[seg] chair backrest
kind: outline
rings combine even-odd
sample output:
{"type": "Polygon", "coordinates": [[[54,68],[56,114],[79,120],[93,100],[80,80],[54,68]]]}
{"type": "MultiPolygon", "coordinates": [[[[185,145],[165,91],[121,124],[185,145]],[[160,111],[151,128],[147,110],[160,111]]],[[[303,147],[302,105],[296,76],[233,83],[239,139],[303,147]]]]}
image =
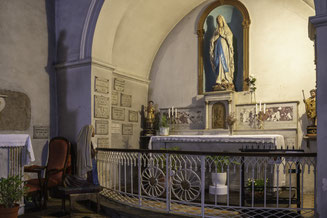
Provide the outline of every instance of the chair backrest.
{"type": "Polygon", "coordinates": [[[63,169],[63,171],[53,174],[49,174],[49,178],[54,181],[58,181],[56,183],[60,184],[62,183],[64,174],[66,170],[68,157],[70,152],[70,143],[66,138],[62,137],[55,137],[50,140],[49,147],[49,153],[48,158],[47,171],[49,171],[55,169],[63,169]]]}

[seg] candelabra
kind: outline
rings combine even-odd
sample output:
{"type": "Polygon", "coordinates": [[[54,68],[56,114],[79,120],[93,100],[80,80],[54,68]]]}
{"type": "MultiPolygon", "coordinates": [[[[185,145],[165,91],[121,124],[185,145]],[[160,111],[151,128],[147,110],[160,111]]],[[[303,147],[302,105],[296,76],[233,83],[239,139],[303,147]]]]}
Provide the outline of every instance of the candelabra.
{"type": "Polygon", "coordinates": [[[169,108],[168,111],[168,118],[171,129],[174,130],[175,128],[175,124],[177,124],[178,115],[177,108],[171,107],[173,108],[169,108]]]}
{"type": "Polygon", "coordinates": [[[256,104],[255,113],[255,117],[257,121],[257,126],[259,129],[263,129],[264,127],[264,123],[266,112],[266,104],[264,104],[263,109],[262,111],[262,105],[260,101],[259,106],[259,111],[258,108],[258,104],[256,104]]]}

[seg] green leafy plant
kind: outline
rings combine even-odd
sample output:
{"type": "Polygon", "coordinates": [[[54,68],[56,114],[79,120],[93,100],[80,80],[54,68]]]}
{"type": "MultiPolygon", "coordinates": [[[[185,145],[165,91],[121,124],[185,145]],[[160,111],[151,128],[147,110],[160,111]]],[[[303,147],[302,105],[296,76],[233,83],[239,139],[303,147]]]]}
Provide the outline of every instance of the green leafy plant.
{"type": "Polygon", "coordinates": [[[236,161],[230,161],[230,157],[226,156],[207,156],[208,159],[212,160],[214,164],[214,168],[216,171],[216,173],[223,173],[225,168],[227,168],[227,167],[230,163],[235,164],[240,164],[236,161]]]}
{"type": "MultiPolygon", "coordinates": [[[[254,179],[248,178],[247,185],[247,186],[251,191],[252,189],[252,183],[254,183],[254,190],[256,191],[263,192],[264,190],[264,183],[265,185],[264,179],[254,179]]],[[[266,180],[266,185],[268,182],[268,177],[266,180]]]]}
{"type": "Polygon", "coordinates": [[[10,176],[7,178],[1,178],[0,181],[0,205],[4,205],[4,207],[9,208],[11,208],[15,206],[15,204],[19,202],[22,198],[22,197],[26,195],[27,191],[27,187],[24,185],[25,183],[22,178],[24,176],[15,175],[17,176],[10,176]]]}
{"type": "Polygon", "coordinates": [[[168,123],[167,116],[163,114],[161,117],[159,126],[162,127],[168,127],[168,123]]]}

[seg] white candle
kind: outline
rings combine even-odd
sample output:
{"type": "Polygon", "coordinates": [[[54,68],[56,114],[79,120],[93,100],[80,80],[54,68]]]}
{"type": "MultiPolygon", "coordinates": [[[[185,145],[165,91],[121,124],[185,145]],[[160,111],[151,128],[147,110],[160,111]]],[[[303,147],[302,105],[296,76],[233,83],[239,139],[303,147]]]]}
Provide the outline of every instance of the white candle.
{"type": "Polygon", "coordinates": [[[175,115],[177,118],[177,107],[175,110],[175,115]]]}
{"type": "Polygon", "coordinates": [[[256,102],[255,113],[256,115],[258,112],[258,104],[256,102]]]}
{"type": "Polygon", "coordinates": [[[261,102],[260,100],[259,110],[261,113],[262,107],[261,102]]]}
{"type": "Polygon", "coordinates": [[[170,118],[170,115],[171,111],[169,107],[168,114],[168,118],[170,118]]]}
{"type": "Polygon", "coordinates": [[[266,104],[264,104],[264,111],[263,111],[265,114],[266,110],[266,104]]]}

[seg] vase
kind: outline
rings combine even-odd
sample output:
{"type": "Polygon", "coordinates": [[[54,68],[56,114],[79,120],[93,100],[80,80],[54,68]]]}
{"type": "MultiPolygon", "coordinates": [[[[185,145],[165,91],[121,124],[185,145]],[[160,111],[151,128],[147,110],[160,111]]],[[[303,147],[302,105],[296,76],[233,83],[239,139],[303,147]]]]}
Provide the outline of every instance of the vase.
{"type": "Polygon", "coordinates": [[[215,195],[226,195],[227,193],[227,186],[225,185],[226,183],[227,178],[227,174],[225,173],[211,173],[211,176],[213,185],[209,186],[209,193],[215,195]]]}
{"type": "Polygon", "coordinates": [[[168,136],[169,134],[169,127],[160,127],[159,130],[159,135],[162,136],[168,136]]]}
{"type": "Polygon", "coordinates": [[[212,183],[215,186],[225,185],[227,180],[227,176],[226,172],[222,173],[211,173],[212,183]]]}
{"type": "Polygon", "coordinates": [[[233,135],[233,127],[231,126],[229,126],[229,135],[233,135]]]}

